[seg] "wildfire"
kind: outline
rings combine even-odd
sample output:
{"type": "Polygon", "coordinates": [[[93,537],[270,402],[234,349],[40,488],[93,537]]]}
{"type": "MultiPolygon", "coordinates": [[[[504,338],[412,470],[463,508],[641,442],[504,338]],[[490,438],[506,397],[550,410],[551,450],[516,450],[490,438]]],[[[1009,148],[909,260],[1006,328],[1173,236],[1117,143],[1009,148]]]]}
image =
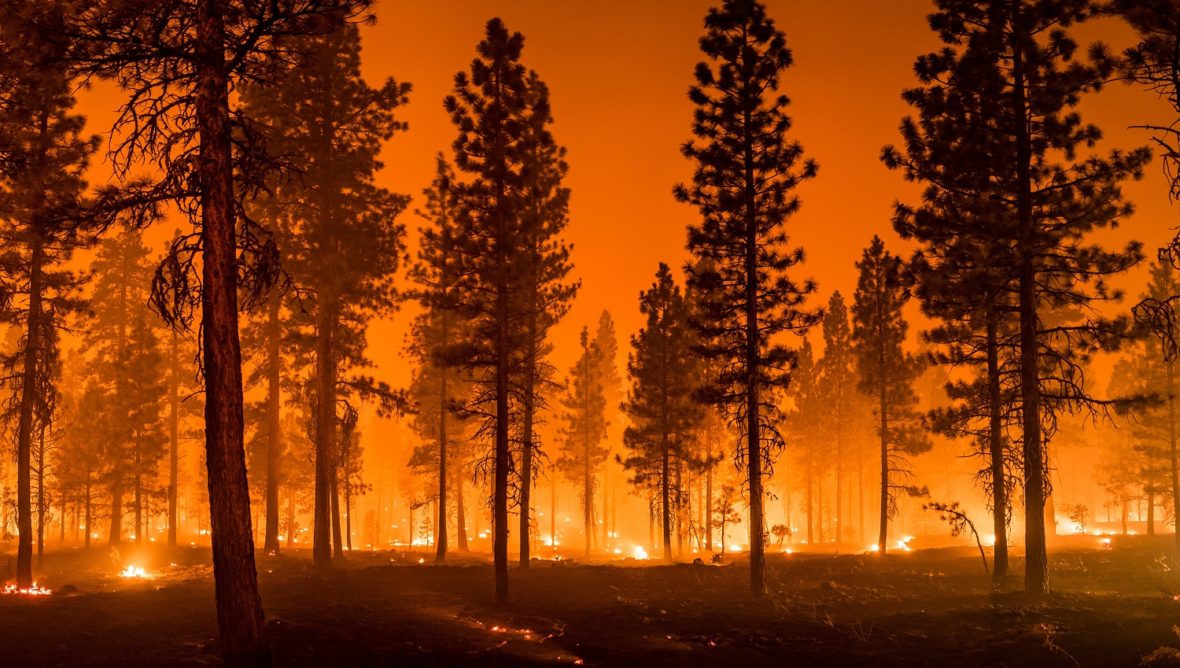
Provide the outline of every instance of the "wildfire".
{"type": "Polygon", "coordinates": [[[6,584],[1,593],[5,595],[45,596],[52,594],[52,590],[41,586],[34,582],[29,588],[20,588],[14,584],[6,584]]]}
{"type": "Polygon", "coordinates": [[[635,546],[632,552],[632,557],[637,560],[645,560],[649,559],[647,551],[641,546],[635,546]]]}
{"type": "Polygon", "coordinates": [[[146,579],[149,577],[143,567],[130,565],[118,574],[124,578],[131,578],[146,579]]]}
{"type": "Polygon", "coordinates": [[[1107,550],[1112,550],[1112,539],[1109,537],[1101,538],[1099,542],[1102,547],[1102,549],[1107,550]]]}
{"type": "Polygon", "coordinates": [[[908,552],[913,550],[907,544],[912,541],[914,537],[912,536],[907,536],[897,542],[896,549],[901,551],[908,552]]]}

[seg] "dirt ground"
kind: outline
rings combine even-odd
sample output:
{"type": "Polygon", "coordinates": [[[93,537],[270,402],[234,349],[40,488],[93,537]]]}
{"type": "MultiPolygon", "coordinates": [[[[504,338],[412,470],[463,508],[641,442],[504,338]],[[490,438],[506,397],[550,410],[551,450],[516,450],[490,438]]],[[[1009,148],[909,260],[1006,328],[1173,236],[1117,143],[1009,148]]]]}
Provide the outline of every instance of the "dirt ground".
{"type": "MultiPolygon", "coordinates": [[[[607,564],[537,561],[528,570],[512,569],[512,607],[502,611],[491,604],[491,568],[481,557],[457,555],[446,567],[433,565],[429,553],[355,553],[329,575],[316,574],[303,554],[259,558],[259,573],[277,666],[519,666],[561,664],[628,666],[1033,666],[1135,666],[1159,647],[1180,646],[1172,625],[1180,623],[1180,573],[1166,551],[1171,538],[1115,537],[1107,550],[1090,536],[1056,546],[1052,564],[1053,595],[1036,602],[1022,597],[1018,577],[996,588],[983,573],[977,553],[962,549],[929,549],[894,555],[771,555],[768,565],[771,595],[760,601],[747,596],[747,566],[739,557],[724,565],[661,565],[626,560],[607,564]]],[[[213,601],[207,548],[153,549],[134,555],[95,548],[88,552],[66,549],[48,554],[42,572],[52,596],[0,596],[0,666],[217,665],[213,601]],[[119,571],[132,563],[144,567],[146,578],[120,578],[119,571]]],[[[11,578],[11,555],[0,556],[0,574],[11,578]]]]}

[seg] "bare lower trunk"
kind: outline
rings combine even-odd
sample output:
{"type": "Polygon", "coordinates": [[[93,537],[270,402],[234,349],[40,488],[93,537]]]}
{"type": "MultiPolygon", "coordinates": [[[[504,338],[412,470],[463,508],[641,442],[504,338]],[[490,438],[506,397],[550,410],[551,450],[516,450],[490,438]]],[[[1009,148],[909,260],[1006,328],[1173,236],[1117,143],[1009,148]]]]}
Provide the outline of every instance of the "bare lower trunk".
{"type": "Polygon", "coordinates": [[[460,469],[460,474],[455,476],[454,484],[455,488],[456,514],[456,531],[459,551],[468,553],[469,549],[466,531],[466,515],[465,511],[463,489],[464,485],[463,476],[460,469]]]}
{"type": "Polygon", "coordinates": [[[331,566],[332,550],[332,490],[335,473],[334,453],[336,438],[336,373],[332,335],[332,317],[329,297],[324,295],[320,304],[317,321],[316,378],[316,401],[315,472],[313,534],[313,563],[321,569],[331,566]]]}
{"type": "Polygon", "coordinates": [[[243,404],[240,345],[238,336],[237,273],[233,188],[233,172],[229,110],[229,84],[224,61],[225,35],[223,14],[225,6],[221,0],[197,0],[196,42],[197,56],[195,107],[200,143],[198,174],[201,186],[203,260],[202,265],[202,336],[206,391],[206,455],[218,624],[223,655],[229,664],[270,665],[265,621],[257,586],[243,439],[243,404]]]}
{"type": "Polygon", "coordinates": [[[341,517],[340,500],[338,478],[339,473],[337,468],[333,466],[330,483],[329,492],[331,504],[331,520],[333,555],[334,559],[344,559],[344,548],[341,517]]]}
{"type": "MultiPolygon", "coordinates": [[[[1032,594],[1045,594],[1048,590],[1048,572],[1044,510],[1046,487],[1044,477],[1044,454],[1041,430],[1041,400],[1039,382],[1039,367],[1037,296],[1034,240],[1035,236],[1031,191],[1032,184],[1030,132],[1028,128],[1026,86],[1023,59],[1023,44],[1014,44],[1012,66],[1014,106],[1017,112],[1013,120],[1017,158],[1017,222],[1020,228],[1019,255],[1019,298],[1022,426],[1024,463],[1025,525],[1025,591],[1032,594]]],[[[1017,11],[1013,23],[1022,22],[1017,11]]]]}
{"type": "MultiPolygon", "coordinates": [[[[35,236],[30,255],[29,302],[25,336],[25,346],[21,376],[21,392],[17,439],[17,516],[18,522],[17,587],[26,588],[32,586],[32,554],[33,540],[31,482],[31,456],[38,374],[40,367],[40,349],[43,338],[42,327],[42,284],[44,256],[42,240],[33,223],[32,228],[35,236]]],[[[45,120],[43,116],[42,127],[44,131],[45,120]]]]}
{"type": "Polygon", "coordinates": [[[280,464],[282,453],[281,412],[281,399],[280,314],[281,302],[277,289],[272,291],[268,304],[267,321],[267,459],[266,467],[264,552],[278,554],[280,550],[279,536],[279,504],[280,464]]]}
{"type": "Polygon", "coordinates": [[[169,477],[167,494],[168,498],[168,545],[176,547],[178,536],[177,524],[178,516],[179,440],[179,420],[180,386],[179,379],[180,365],[179,334],[174,330],[171,335],[170,357],[169,420],[170,431],[169,452],[169,477]]]}
{"type": "Polygon", "coordinates": [[[989,310],[987,329],[987,373],[989,404],[989,430],[988,441],[992,488],[994,546],[992,575],[997,579],[1005,577],[1008,572],[1007,523],[1008,500],[1007,495],[1003,436],[1001,382],[999,369],[996,315],[989,310]]]}
{"type": "Polygon", "coordinates": [[[662,538],[664,561],[672,561],[671,540],[671,519],[670,504],[671,500],[670,489],[670,448],[665,434],[662,451],[661,466],[661,498],[662,538]]]}

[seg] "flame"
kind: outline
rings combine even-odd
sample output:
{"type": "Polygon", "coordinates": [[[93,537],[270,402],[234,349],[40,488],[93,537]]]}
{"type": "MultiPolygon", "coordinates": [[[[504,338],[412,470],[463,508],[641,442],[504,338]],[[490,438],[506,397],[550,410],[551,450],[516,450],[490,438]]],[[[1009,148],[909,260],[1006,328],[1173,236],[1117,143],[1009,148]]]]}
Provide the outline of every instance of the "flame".
{"type": "Polygon", "coordinates": [[[1,594],[8,595],[46,596],[52,594],[52,590],[40,586],[34,581],[31,586],[27,588],[20,588],[14,584],[5,584],[1,594]]]}
{"type": "Polygon", "coordinates": [[[632,558],[639,560],[646,560],[649,558],[648,554],[645,549],[641,546],[635,546],[632,551],[632,558]]]}
{"type": "Polygon", "coordinates": [[[144,568],[132,565],[128,565],[124,570],[119,573],[120,576],[126,578],[135,578],[146,579],[148,576],[144,568]]]}

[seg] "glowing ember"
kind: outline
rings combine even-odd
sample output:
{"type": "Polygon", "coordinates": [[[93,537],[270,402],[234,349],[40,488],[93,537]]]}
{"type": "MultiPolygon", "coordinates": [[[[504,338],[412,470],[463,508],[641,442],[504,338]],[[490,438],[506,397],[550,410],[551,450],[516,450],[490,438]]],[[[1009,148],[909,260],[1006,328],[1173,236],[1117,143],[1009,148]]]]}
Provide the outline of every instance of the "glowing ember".
{"type": "Polygon", "coordinates": [[[1112,539],[1109,537],[1103,537],[1099,542],[1102,548],[1106,550],[1112,550],[1112,539]]]}
{"type": "Polygon", "coordinates": [[[424,564],[424,558],[419,558],[418,561],[419,564],[424,564]]]}
{"type": "Polygon", "coordinates": [[[128,565],[124,570],[119,573],[120,576],[126,578],[133,578],[146,579],[148,576],[144,568],[132,565],[128,565]]]}
{"type": "Polygon", "coordinates": [[[52,590],[39,586],[35,581],[29,588],[20,588],[14,584],[6,584],[1,593],[5,595],[45,596],[52,594],[52,590]]]}
{"type": "Polygon", "coordinates": [[[639,560],[645,560],[649,558],[647,553],[645,549],[641,546],[636,546],[632,552],[632,558],[639,560]]]}

